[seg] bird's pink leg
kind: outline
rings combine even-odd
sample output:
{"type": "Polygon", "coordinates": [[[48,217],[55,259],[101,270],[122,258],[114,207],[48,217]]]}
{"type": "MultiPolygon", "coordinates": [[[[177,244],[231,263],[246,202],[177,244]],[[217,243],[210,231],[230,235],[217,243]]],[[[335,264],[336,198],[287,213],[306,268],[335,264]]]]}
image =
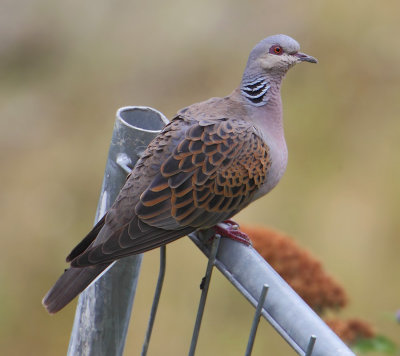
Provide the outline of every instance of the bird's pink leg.
{"type": "Polygon", "coordinates": [[[228,219],[214,226],[214,228],[215,232],[223,237],[227,237],[244,244],[247,246],[252,245],[251,241],[247,235],[239,230],[239,225],[234,221],[230,219],[228,219]]]}

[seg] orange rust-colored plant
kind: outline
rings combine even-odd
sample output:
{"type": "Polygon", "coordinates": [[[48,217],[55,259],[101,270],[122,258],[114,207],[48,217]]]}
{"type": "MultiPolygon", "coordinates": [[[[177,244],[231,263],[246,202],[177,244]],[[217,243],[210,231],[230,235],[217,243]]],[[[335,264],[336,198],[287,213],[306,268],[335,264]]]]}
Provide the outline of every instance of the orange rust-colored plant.
{"type": "Polygon", "coordinates": [[[340,308],[346,305],[348,299],[344,288],[329,275],[324,270],[321,263],[307,251],[302,248],[288,236],[274,230],[261,227],[255,227],[246,225],[242,225],[241,230],[247,234],[253,243],[253,246],[260,254],[281,276],[316,312],[320,313],[324,312],[326,308],[340,308]]]}
{"type": "Polygon", "coordinates": [[[339,319],[331,319],[325,320],[326,324],[347,344],[352,345],[360,339],[367,339],[375,337],[375,332],[370,324],[368,322],[358,319],[354,318],[352,319],[343,320],[339,319]]]}
{"type": "MultiPolygon", "coordinates": [[[[335,279],[325,272],[320,261],[314,257],[311,253],[302,248],[288,236],[280,232],[264,227],[257,227],[246,225],[241,225],[240,229],[250,237],[254,247],[260,254],[281,276],[305,301],[310,307],[314,309],[317,313],[322,314],[328,309],[338,310],[346,305],[348,301],[347,295],[344,289],[335,279]]],[[[353,318],[348,320],[336,319],[331,319],[326,321],[329,327],[346,343],[351,346],[361,339],[370,339],[376,336],[372,327],[369,323],[362,320],[353,318]]]]}

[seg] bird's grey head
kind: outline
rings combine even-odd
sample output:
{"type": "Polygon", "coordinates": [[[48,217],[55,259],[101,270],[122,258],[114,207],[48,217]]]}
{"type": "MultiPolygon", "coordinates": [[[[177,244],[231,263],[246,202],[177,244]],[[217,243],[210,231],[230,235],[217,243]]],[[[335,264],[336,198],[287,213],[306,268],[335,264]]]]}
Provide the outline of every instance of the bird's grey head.
{"type": "Polygon", "coordinates": [[[270,89],[275,83],[275,88],[280,87],[281,80],[285,74],[291,67],[297,63],[305,61],[313,63],[318,63],[315,58],[300,52],[300,47],[297,41],[288,36],[280,34],[268,37],[258,43],[251,52],[245,69],[240,87],[240,91],[247,101],[255,106],[263,106],[269,101],[273,93],[270,89]]]}
{"type": "Polygon", "coordinates": [[[292,38],[282,34],[281,34],[268,37],[259,42],[253,49],[251,52],[248,60],[246,69],[252,71],[259,71],[272,72],[284,75],[287,71],[290,68],[297,63],[305,61],[312,63],[318,63],[315,58],[300,52],[300,46],[298,42],[292,38]]]}

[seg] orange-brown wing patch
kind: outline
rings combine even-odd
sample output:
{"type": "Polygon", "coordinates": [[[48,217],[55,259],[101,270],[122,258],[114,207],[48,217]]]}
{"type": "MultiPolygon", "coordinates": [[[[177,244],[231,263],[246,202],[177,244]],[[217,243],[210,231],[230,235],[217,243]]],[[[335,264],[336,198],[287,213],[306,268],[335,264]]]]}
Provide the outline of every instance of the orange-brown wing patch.
{"type": "Polygon", "coordinates": [[[178,226],[204,227],[213,225],[222,219],[229,217],[247,205],[256,191],[265,181],[267,171],[270,165],[269,148],[257,134],[252,126],[237,120],[221,119],[217,121],[203,120],[191,126],[177,145],[174,151],[161,165],[160,172],[154,179],[150,185],[142,194],[136,208],[136,213],[141,220],[147,224],[164,228],[178,226]]]}

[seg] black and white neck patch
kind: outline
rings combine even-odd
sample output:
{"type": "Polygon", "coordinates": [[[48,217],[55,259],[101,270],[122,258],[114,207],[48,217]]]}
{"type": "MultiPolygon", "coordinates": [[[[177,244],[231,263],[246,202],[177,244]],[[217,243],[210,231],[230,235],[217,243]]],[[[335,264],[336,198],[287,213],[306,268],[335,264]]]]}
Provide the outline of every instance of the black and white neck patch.
{"type": "Polygon", "coordinates": [[[265,105],[268,100],[266,95],[270,87],[269,83],[265,77],[261,77],[247,82],[243,82],[241,88],[241,92],[247,100],[248,99],[253,105],[260,106],[265,105]]]}

